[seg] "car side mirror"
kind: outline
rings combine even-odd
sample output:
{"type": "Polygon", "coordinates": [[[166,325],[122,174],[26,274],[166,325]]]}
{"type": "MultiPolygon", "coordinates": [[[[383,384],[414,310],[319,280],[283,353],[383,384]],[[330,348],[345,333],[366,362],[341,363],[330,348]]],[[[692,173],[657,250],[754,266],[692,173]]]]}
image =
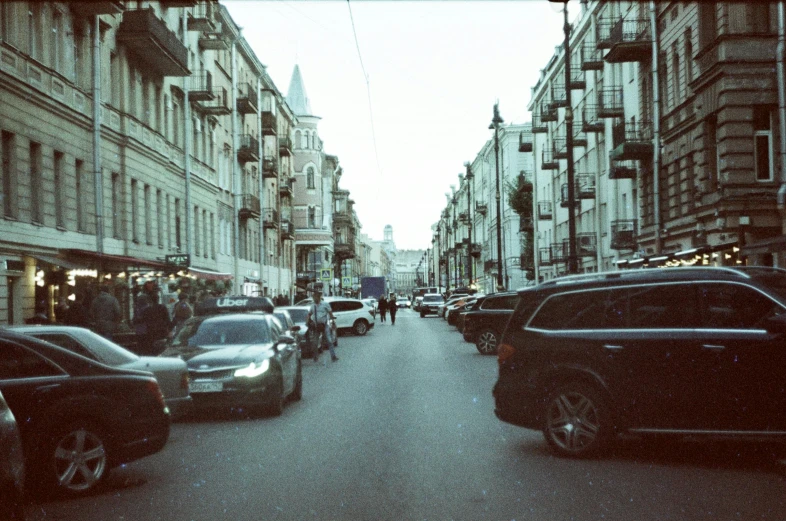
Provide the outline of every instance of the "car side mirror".
{"type": "Polygon", "coordinates": [[[298,325],[296,325],[291,328],[292,333],[293,332],[299,332],[301,329],[302,328],[298,325]]]}
{"type": "Polygon", "coordinates": [[[291,344],[295,344],[296,342],[295,338],[292,338],[294,337],[287,335],[283,334],[279,336],[278,343],[291,344]]]}

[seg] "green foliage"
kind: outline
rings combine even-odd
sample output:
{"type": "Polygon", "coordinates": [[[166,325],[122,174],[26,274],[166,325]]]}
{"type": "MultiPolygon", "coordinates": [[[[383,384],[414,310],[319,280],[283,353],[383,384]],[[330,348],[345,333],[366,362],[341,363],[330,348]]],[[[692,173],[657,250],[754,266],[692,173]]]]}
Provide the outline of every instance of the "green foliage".
{"type": "Polygon", "coordinates": [[[531,216],[533,211],[533,202],[532,191],[525,191],[519,190],[519,184],[521,181],[507,182],[505,188],[508,198],[508,204],[518,215],[531,216]]]}

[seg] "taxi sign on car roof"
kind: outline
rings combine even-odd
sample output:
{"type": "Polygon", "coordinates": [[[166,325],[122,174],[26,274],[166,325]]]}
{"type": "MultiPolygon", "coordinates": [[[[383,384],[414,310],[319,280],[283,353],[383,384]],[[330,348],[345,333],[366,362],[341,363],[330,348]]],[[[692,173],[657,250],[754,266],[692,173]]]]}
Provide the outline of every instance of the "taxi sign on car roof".
{"type": "Polygon", "coordinates": [[[197,304],[195,311],[195,315],[209,315],[223,313],[240,313],[254,311],[261,311],[269,313],[273,312],[274,308],[273,301],[267,297],[228,296],[226,297],[218,297],[208,298],[197,304]]]}

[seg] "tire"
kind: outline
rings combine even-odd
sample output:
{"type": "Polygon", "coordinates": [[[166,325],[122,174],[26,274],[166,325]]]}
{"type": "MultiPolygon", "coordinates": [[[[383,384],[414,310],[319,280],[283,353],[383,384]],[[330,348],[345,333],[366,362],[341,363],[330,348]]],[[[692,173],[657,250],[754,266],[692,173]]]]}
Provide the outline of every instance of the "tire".
{"type": "Polygon", "coordinates": [[[79,420],[70,423],[53,427],[43,441],[39,464],[35,470],[45,485],[57,495],[75,497],[92,492],[102,485],[110,471],[109,458],[108,437],[102,428],[88,420],[79,420]]]}
{"type": "Polygon", "coordinates": [[[353,331],[355,335],[360,336],[364,336],[368,331],[368,324],[365,320],[359,319],[354,323],[353,327],[353,331]]]}
{"type": "Polygon", "coordinates": [[[272,395],[266,405],[266,411],[269,416],[280,416],[283,412],[285,402],[285,398],[283,392],[283,383],[280,376],[278,377],[272,393],[272,395]]]}
{"type": "Polygon", "coordinates": [[[613,430],[610,411],[600,391],[590,385],[575,383],[559,387],[550,394],[546,404],[543,434],[550,447],[559,455],[577,458],[595,455],[608,445],[613,430]]]}
{"type": "Polygon", "coordinates": [[[302,364],[298,363],[295,386],[291,395],[291,398],[295,401],[299,401],[302,399],[303,385],[302,368],[302,364]]]}
{"type": "Polygon", "coordinates": [[[499,336],[493,329],[486,329],[477,335],[475,343],[478,350],[482,355],[492,355],[496,354],[499,341],[499,336]]]}

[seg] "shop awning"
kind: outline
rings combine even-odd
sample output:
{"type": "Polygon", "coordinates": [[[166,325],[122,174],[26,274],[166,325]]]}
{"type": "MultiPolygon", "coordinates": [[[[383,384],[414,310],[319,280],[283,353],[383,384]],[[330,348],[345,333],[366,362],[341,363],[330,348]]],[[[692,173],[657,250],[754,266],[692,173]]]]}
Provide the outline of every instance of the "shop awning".
{"type": "Polygon", "coordinates": [[[233,274],[228,273],[224,273],[207,270],[199,269],[200,268],[189,267],[187,270],[189,274],[194,276],[195,278],[205,280],[220,280],[225,281],[233,279],[233,274]]]}
{"type": "Polygon", "coordinates": [[[742,247],[740,254],[743,256],[781,252],[786,250],[786,236],[780,236],[753,242],[742,247]]]}
{"type": "Polygon", "coordinates": [[[84,264],[81,264],[67,260],[52,256],[44,255],[30,255],[35,259],[42,262],[68,270],[77,269],[83,269],[88,267],[84,264]]]}
{"type": "Polygon", "coordinates": [[[133,257],[94,252],[94,251],[75,249],[68,249],[64,251],[72,262],[83,262],[96,269],[100,268],[107,271],[116,271],[120,272],[135,268],[144,268],[154,270],[164,270],[171,269],[171,266],[159,261],[144,259],[133,257]]]}

